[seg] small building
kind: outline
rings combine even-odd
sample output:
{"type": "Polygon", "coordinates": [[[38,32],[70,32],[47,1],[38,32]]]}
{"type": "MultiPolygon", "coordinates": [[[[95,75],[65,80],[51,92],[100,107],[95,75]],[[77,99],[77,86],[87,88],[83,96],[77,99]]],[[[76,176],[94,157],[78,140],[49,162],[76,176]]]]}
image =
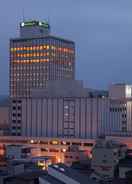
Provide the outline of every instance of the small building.
{"type": "Polygon", "coordinates": [[[110,179],[117,175],[118,175],[118,164],[121,159],[125,158],[127,150],[127,149],[126,145],[115,142],[111,140],[105,140],[105,138],[102,138],[98,139],[92,151],[92,169],[93,169],[95,173],[99,174],[103,179],[107,178],[110,179]]]}
{"type": "Polygon", "coordinates": [[[22,159],[25,158],[23,159],[30,157],[30,150],[31,152],[30,148],[22,145],[16,145],[12,144],[14,145],[7,145],[6,148],[6,158],[10,160],[11,159],[22,159]]]}
{"type": "Polygon", "coordinates": [[[119,177],[122,178],[126,178],[126,174],[128,171],[132,171],[132,157],[130,156],[129,156],[125,158],[120,160],[119,163],[119,177]]]}
{"type": "Polygon", "coordinates": [[[88,161],[89,159],[87,152],[84,150],[80,150],[78,145],[73,145],[69,147],[68,150],[65,151],[64,156],[64,161],[65,165],[70,166],[75,162],[79,162],[88,161]]]}
{"type": "Polygon", "coordinates": [[[4,184],[34,184],[38,183],[39,177],[40,176],[44,174],[44,172],[42,171],[33,171],[31,172],[25,172],[18,175],[7,177],[4,179],[4,184]]]}

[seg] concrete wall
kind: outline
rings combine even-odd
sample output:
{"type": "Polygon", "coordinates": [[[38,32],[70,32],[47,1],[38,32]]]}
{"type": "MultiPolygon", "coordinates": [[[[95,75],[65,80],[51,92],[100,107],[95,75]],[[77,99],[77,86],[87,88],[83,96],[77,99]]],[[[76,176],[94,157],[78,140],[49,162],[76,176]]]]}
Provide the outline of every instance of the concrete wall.
{"type": "Polygon", "coordinates": [[[126,172],[127,172],[132,170],[132,168],[124,167],[119,167],[119,177],[122,178],[126,178],[126,174],[125,176],[126,172]]]}

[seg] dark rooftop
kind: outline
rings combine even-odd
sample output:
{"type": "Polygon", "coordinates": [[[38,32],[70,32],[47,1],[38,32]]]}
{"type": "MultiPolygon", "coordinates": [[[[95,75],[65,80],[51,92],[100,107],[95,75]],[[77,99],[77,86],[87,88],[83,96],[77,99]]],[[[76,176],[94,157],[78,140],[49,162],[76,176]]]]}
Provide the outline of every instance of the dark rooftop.
{"type": "Polygon", "coordinates": [[[125,158],[120,160],[119,162],[119,166],[122,167],[128,167],[132,168],[132,156],[128,156],[125,158]]]}
{"type": "Polygon", "coordinates": [[[46,173],[40,177],[47,181],[51,184],[65,184],[65,183],[59,180],[52,176],[47,173],[46,173]]]}
{"type": "Polygon", "coordinates": [[[26,40],[39,39],[49,38],[53,38],[57,40],[61,40],[65,42],[69,42],[70,43],[75,44],[74,41],[73,41],[63,38],[56,36],[51,35],[47,35],[42,37],[28,38],[20,38],[22,37],[14,38],[13,38],[9,40],[16,41],[20,41],[24,40],[22,41],[26,40]]]}
{"type": "Polygon", "coordinates": [[[75,170],[69,167],[65,166],[66,165],[59,163],[61,164],[52,165],[48,167],[51,167],[59,172],[60,172],[70,178],[72,178],[72,179],[77,181],[81,184],[95,184],[96,182],[91,180],[88,175],[82,174],[79,172],[78,172],[75,170]]]}

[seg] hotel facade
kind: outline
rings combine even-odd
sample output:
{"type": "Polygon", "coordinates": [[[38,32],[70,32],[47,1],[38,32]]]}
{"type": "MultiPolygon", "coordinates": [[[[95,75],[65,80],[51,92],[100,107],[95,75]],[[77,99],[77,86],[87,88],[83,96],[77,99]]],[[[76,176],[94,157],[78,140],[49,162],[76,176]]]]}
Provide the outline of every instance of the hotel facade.
{"type": "MultiPolygon", "coordinates": [[[[19,38],[10,39],[10,88],[11,110],[11,115],[15,110],[18,115],[15,120],[12,121],[12,114],[10,118],[11,124],[11,132],[12,130],[12,126],[19,130],[21,122],[20,122],[19,118],[21,111],[21,102],[22,102],[21,98],[29,98],[31,95],[31,90],[35,88],[39,89],[46,88],[48,81],[61,80],[70,80],[75,78],[75,45],[73,41],[68,40],[58,37],[52,36],[50,33],[50,26],[47,22],[35,21],[20,22],[20,34],[19,38]]],[[[18,130],[18,135],[21,135],[18,130]]]]}

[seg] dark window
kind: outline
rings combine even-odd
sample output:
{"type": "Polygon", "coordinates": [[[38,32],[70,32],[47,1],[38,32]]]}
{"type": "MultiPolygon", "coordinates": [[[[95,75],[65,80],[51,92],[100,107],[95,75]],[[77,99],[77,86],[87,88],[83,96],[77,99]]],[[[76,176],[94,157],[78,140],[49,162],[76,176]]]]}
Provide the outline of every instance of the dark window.
{"type": "Polygon", "coordinates": [[[41,148],[41,151],[47,152],[48,150],[44,148],[41,148]]]}
{"type": "Polygon", "coordinates": [[[16,114],[14,113],[11,115],[14,117],[16,117],[16,114]]]}
{"type": "Polygon", "coordinates": [[[126,118],[126,114],[122,114],[122,118],[126,118]]]}
{"type": "Polygon", "coordinates": [[[102,160],[103,163],[107,163],[107,160],[102,160]]]}
{"type": "Polygon", "coordinates": [[[21,110],[21,106],[17,106],[19,107],[16,109],[21,110]]]}
{"type": "Polygon", "coordinates": [[[127,121],[122,121],[122,124],[127,124],[127,121]]]}
{"type": "Polygon", "coordinates": [[[12,133],[12,136],[15,136],[16,134],[17,133],[12,133]]]}
{"type": "Polygon", "coordinates": [[[54,149],[50,149],[50,152],[59,152],[59,150],[54,149]]]}
{"type": "Polygon", "coordinates": [[[17,123],[21,123],[21,120],[17,120],[17,123]]]}
{"type": "Polygon", "coordinates": [[[77,143],[73,142],[72,145],[81,145],[81,143],[77,143]]]}

